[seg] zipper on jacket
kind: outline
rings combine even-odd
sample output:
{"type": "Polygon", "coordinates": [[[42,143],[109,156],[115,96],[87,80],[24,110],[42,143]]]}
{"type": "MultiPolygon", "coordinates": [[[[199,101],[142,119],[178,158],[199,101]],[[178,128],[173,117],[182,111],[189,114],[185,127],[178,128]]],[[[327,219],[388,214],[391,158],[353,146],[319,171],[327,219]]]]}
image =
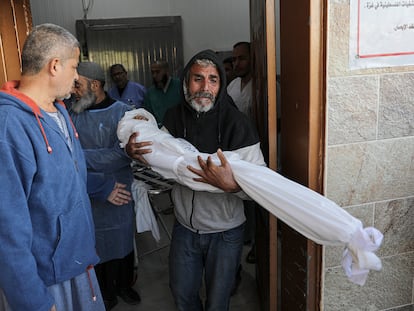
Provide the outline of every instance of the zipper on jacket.
{"type": "Polygon", "coordinates": [[[89,265],[86,270],[87,274],[88,282],[90,287],[92,299],[92,301],[96,301],[97,299],[97,297],[95,293],[91,277],[90,272],[91,269],[93,269],[93,265],[89,265]]]}
{"type": "Polygon", "coordinates": [[[195,191],[192,191],[192,206],[190,218],[190,225],[193,229],[194,228],[193,223],[194,207],[194,203],[195,191]]]}

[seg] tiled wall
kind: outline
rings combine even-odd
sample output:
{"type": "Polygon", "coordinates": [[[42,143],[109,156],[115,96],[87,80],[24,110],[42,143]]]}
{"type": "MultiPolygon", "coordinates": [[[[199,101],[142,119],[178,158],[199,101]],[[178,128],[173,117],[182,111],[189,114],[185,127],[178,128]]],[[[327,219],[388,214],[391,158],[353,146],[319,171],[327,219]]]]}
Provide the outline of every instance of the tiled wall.
{"type": "Polygon", "coordinates": [[[414,303],[414,67],[400,67],[350,71],[348,67],[349,15],[349,1],[341,0],[330,0],[328,5],[329,9],[328,27],[327,128],[326,195],[355,216],[362,220],[365,226],[374,226],[384,234],[384,241],[378,252],[383,264],[383,271],[370,273],[366,284],[362,287],[349,282],[346,278],[340,264],[342,249],[338,247],[326,247],[324,259],[325,268],[323,296],[323,311],[342,310],[388,310],[399,307],[411,309],[407,306],[414,303]]]}

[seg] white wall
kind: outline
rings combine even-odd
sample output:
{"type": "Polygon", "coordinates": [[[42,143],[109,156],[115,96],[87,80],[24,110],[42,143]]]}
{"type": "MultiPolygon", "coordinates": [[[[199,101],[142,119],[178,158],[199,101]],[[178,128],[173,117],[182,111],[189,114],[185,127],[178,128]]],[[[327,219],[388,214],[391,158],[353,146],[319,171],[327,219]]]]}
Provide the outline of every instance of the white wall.
{"type": "Polygon", "coordinates": [[[198,51],[208,48],[219,51],[231,50],[233,44],[239,41],[250,41],[249,22],[249,0],[121,0],[70,0],[56,0],[52,1],[38,0],[30,0],[34,25],[48,22],[57,24],[76,34],[75,23],[76,19],[82,19],[84,15],[82,2],[90,3],[91,7],[87,15],[88,19],[138,17],[163,16],[182,16],[184,59],[185,63],[198,51]]]}
{"type": "Polygon", "coordinates": [[[221,51],[232,50],[232,45],[239,41],[250,41],[249,0],[210,0],[206,1],[198,0],[171,0],[172,15],[181,15],[183,19],[183,41],[185,54],[184,56],[185,60],[200,50],[209,48],[214,50],[221,51]]]}

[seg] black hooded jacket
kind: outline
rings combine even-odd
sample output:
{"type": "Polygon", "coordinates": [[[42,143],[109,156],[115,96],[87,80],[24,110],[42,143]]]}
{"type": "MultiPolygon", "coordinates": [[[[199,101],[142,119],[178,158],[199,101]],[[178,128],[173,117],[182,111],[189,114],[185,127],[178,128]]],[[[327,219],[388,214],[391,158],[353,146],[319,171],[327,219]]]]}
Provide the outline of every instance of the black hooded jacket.
{"type": "MultiPolygon", "coordinates": [[[[220,88],[213,108],[206,112],[197,112],[186,102],[183,90],[181,93],[182,99],[180,104],[169,109],[164,118],[164,125],[175,138],[183,138],[195,146],[200,152],[209,153],[215,153],[219,147],[224,151],[232,151],[238,153],[242,159],[260,165],[264,165],[263,156],[260,150],[260,145],[257,133],[248,118],[238,110],[230,96],[227,94],[225,72],[221,62],[213,51],[207,50],[196,54],[185,67],[181,81],[183,83],[187,73],[196,60],[208,59],[214,62],[218,69],[220,77],[220,88]]],[[[194,191],[184,185],[176,184],[172,192],[176,218],[180,224],[192,231],[199,233],[207,233],[222,232],[239,226],[245,222],[245,218],[242,197],[246,197],[241,193],[215,193],[200,191],[194,191]]]]}
{"type": "Polygon", "coordinates": [[[209,153],[215,153],[219,147],[224,151],[230,151],[255,144],[259,142],[257,132],[249,120],[243,113],[238,110],[230,96],[227,94],[226,85],[226,78],[225,71],[220,60],[214,51],[210,50],[205,50],[195,55],[188,63],[184,69],[181,79],[182,86],[187,73],[196,60],[207,59],[215,63],[219,72],[220,78],[220,87],[214,107],[207,112],[196,112],[185,99],[183,90],[181,90],[182,99],[180,104],[167,111],[164,120],[164,125],[173,136],[183,138],[193,144],[199,151],[209,153]]]}

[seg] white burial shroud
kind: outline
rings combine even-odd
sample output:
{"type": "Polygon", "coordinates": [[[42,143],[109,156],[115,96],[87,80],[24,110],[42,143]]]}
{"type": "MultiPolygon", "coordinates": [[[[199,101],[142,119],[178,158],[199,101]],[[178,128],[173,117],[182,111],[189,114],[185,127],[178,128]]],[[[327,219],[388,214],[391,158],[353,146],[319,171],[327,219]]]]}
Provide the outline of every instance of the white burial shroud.
{"type": "MultiPolygon", "coordinates": [[[[342,265],[348,278],[353,282],[361,285],[365,283],[369,270],[378,270],[382,268],[381,261],[374,253],[381,244],[383,236],[378,230],[372,227],[363,228],[361,221],[351,215],[331,200],[310,189],[288,179],[266,167],[257,165],[241,160],[237,153],[224,151],[225,155],[232,168],[234,177],[239,185],[246,194],[269,212],[306,237],[319,244],[326,245],[344,245],[345,249],[342,260],[342,265]]],[[[138,141],[153,141],[152,152],[144,155],[152,169],[168,179],[173,179],[177,182],[198,191],[221,192],[223,191],[206,183],[192,181],[197,176],[187,169],[188,164],[199,169],[197,154],[206,159],[210,154],[201,153],[193,146],[185,140],[176,138],[158,128],[155,118],[143,108],[127,111],[119,123],[117,132],[122,148],[126,145],[131,134],[139,131],[138,141]],[[133,119],[137,114],[146,117],[149,121],[133,119]]],[[[216,154],[211,154],[215,164],[221,165],[216,154]]]]}

